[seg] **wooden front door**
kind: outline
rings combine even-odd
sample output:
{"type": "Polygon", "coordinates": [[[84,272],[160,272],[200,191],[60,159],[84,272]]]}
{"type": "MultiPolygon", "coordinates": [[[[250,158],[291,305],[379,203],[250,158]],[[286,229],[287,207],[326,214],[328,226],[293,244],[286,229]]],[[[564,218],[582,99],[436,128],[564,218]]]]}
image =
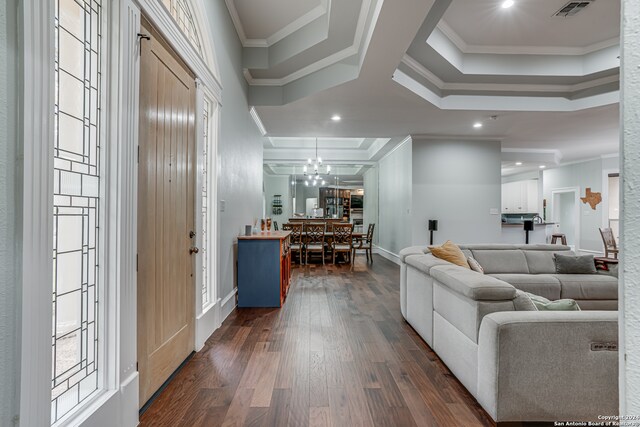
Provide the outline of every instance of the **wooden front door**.
{"type": "Polygon", "coordinates": [[[144,405],[194,349],[195,331],[194,261],[191,252],[194,232],[195,110],[195,80],[191,72],[149,23],[143,19],[142,30],[151,39],[141,41],[139,140],[138,229],[138,290],[137,294],[138,324],[137,334],[138,367],[140,375],[140,408],[144,405]]]}

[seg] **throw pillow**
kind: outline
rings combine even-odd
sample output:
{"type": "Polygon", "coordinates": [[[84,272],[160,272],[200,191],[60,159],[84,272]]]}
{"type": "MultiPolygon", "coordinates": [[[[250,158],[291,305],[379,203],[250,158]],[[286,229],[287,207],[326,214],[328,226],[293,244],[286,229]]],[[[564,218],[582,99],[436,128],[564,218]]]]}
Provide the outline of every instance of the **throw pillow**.
{"type": "Polygon", "coordinates": [[[459,266],[464,267],[468,269],[470,268],[466,257],[460,248],[456,245],[450,241],[446,241],[442,246],[430,246],[429,248],[432,254],[436,257],[452,263],[459,266]]]}
{"type": "Polygon", "coordinates": [[[484,270],[482,266],[479,263],[479,262],[472,257],[468,257],[467,260],[469,266],[472,270],[482,274],[484,274],[484,270]]]}
{"type": "Polygon", "coordinates": [[[529,293],[526,293],[536,307],[538,311],[581,311],[580,307],[575,300],[571,299],[561,299],[552,301],[545,298],[544,297],[529,293]]]}
{"type": "Polygon", "coordinates": [[[575,256],[567,255],[563,255],[556,253],[554,255],[556,270],[556,274],[597,274],[593,255],[575,256]]]}
{"type": "Polygon", "coordinates": [[[518,290],[516,291],[516,296],[513,301],[515,310],[518,311],[538,311],[538,309],[532,300],[528,293],[518,290]]]}

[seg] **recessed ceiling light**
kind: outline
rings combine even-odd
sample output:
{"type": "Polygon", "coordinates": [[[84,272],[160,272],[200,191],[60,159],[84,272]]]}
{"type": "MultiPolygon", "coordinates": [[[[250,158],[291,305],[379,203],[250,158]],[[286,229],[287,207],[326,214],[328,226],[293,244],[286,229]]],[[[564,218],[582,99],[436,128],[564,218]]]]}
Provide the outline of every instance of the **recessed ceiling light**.
{"type": "Polygon", "coordinates": [[[502,3],[501,7],[504,9],[506,9],[512,7],[514,4],[514,0],[506,0],[502,3]]]}
{"type": "Polygon", "coordinates": [[[515,164],[516,166],[520,166],[524,163],[520,162],[516,162],[515,164]]]}
{"type": "Polygon", "coordinates": [[[331,118],[331,120],[335,121],[339,121],[341,120],[341,116],[337,115],[333,115],[331,118]]]}
{"type": "Polygon", "coordinates": [[[544,169],[547,167],[544,165],[540,165],[539,167],[540,169],[544,169]]]}
{"type": "Polygon", "coordinates": [[[479,122],[477,122],[473,124],[473,127],[476,128],[482,128],[483,124],[479,122]]]}

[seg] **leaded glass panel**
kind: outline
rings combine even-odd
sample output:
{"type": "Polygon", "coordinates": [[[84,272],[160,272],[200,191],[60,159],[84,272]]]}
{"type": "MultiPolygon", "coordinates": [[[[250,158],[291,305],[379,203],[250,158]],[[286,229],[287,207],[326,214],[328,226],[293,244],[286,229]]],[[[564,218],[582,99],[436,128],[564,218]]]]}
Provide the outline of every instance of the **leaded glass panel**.
{"type": "Polygon", "coordinates": [[[161,0],[167,9],[168,9],[174,20],[201,57],[204,57],[200,38],[194,18],[191,9],[186,0],[161,0]]]}
{"type": "Polygon", "coordinates": [[[202,275],[202,305],[205,306],[210,302],[209,287],[208,283],[209,279],[209,251],[208,232],[209,226],[208,209],[209,179],[208,175],[209,159],[209,130],[210,108],[210,102],[205,98],[204,102],[203,121],[203,151],[202,202],[202,264],[203,268],[202,275]]]}
{"type": "Polygon", "coordinates": [[[55,0],[55,72],[54,194],[53,278],[52,301],[53,305],[52,352],[52,424],[57,421],[96,391],[100,383],[98,376],[98,344],[100,339],[98,326],[99,296],[99,227],[101,210],[100,189],[100,145],[102,33],[102,0],[55,0]]]}

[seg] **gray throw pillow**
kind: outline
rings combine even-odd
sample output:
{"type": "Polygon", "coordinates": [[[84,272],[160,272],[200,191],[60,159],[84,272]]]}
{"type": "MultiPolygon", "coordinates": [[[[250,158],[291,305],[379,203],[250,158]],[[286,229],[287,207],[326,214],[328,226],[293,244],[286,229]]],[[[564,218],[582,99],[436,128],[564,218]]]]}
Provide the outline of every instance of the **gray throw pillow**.
{"type": "Polygon", "coordinates": [[[554,257],[557,274],[597,274],[597,269],[596,269],[593,255],[575,256],[563,255],[556,253],[554,257]]]}
{"type": "Polygon", "coordinates": [[[531,301],[535,306],[538,311],[581,311],[580,307],[575,300],[571,299],[561,299],[552,301],[545,298],[544,297],[529,293],[524,293],[529,297],[531,301]]]}
{"type": "Polygon", "coordinates": [[[514,307],[516,311],[539,311],[529,294],[520,290],[516,290],[516,296],[513,301],[514,307]]]}

